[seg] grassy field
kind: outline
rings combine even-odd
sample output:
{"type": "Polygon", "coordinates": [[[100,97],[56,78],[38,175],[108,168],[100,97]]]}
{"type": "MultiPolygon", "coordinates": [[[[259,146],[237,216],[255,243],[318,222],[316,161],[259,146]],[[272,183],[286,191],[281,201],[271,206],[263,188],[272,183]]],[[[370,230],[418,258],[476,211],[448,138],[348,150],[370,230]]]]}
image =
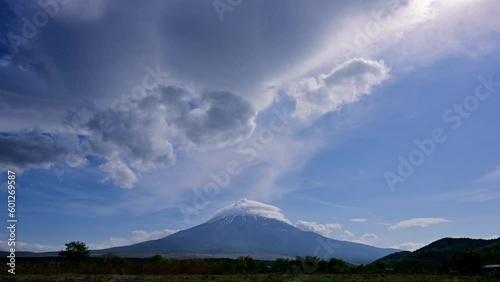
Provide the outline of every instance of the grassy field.
{"type": "Polygon", "coordinates": [[[0,281],[30,281],[34,282],[57,281],[73,282],[88,281],[125,281],[129,282],[138,281],[158,282],[163,281],[174,281],[172,282],[182,281],[186,282],[197,281],[232,282],[233,281],[256,282],[297,282],[301,281],[334,282],[395,282],[431,282],[435,281],[462,282],[475,282],[500,281],[500,278],[473,277],[459,276],[424,275],[420,276],[416,275],[370,275],[366,274],[332,275],[300,275],[257,274],[253,275],[198,275],[150,276],[116,275],[24,275],[8,276],[4,275],[0,276],[0,281]]]}

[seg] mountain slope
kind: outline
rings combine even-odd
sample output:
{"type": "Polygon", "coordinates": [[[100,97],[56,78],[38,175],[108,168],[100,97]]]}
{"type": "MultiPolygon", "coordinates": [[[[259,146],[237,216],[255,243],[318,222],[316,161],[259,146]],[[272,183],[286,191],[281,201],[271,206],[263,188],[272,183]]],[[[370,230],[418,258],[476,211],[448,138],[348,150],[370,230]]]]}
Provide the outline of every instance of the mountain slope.
{"type": "Polygon", "coordinates": [[[173,234],[161,239],[139,243],[134,245],[108,249],[92,252],[97,255],[109,252],[119,255],[131,256],[135,254],[150,255],[158,254],[167,255],[178,254],[204,255],[212,254],[269,255],[277,257],[314,256],[325,258],[338,258],[354,264],[365,264],[399,250],[391,249],[383,249],[357,243],[330,239],[309,231],[303,231],[289,224],[278,217],[266,217],[262,215],[246,211],[245,212],[229,213],[225,211],[222,216],[216,216],[205,223],[173,234]]]}
{"type": "Polygon", "coordinates": [[[431,258],[436,260],[444,264],[448,263],[450,258],[455,252],[468,250],[475,251],[480,248],[487,247],[492,244],[500,241],[499,239],[493,240],[476,239],[464,238],[444,238],[434,242],[415,251],[415,252],[412,254],[418,258],[431,258]]]}
{"type": "Polygon", "coordinates": [[[487,240],[481,239],[459,238],[443,238],[432,243],[413,252],[402,252],[389,255],[376,261],[382,263],[387,267],[402,271],[446,271],[449,269],[453,255],[457,254],[464,251],[470,251],[478,253],[481,257],[483,264],[497,263],[500,262],[500,238],[487,240]]]}

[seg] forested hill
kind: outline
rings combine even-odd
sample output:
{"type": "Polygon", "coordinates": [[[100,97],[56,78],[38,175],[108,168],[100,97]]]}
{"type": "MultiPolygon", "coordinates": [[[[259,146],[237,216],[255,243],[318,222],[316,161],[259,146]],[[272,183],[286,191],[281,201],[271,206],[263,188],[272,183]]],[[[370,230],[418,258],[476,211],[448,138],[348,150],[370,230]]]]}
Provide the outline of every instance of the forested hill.
{"type": "Polygon", "coordinates": [[[400,252],[389,255],[374,262],[374,265],[382,266],[388,268],[401,272],[424,272],[428,273],[433,272],[460,272],[466,274],[478,273],[482,265],[491,264],[500,264],[500,238],[488,240],[481,239],[459,238],[443,238],[413,252],[400,252]]]}

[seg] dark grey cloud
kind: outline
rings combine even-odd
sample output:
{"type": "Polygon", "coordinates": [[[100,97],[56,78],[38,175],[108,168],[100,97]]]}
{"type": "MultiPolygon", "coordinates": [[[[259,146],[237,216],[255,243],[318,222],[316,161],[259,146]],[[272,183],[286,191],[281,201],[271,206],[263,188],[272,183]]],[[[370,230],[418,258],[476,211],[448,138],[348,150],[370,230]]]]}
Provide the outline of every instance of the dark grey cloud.
{"type": "MultiPolygon", "coordinates": [[[[253,103],[263,97],[262,84],[278,73],[284,72],[292,65],[296,65],[319,44],[334,22],[347,16],[345,12],[363,1],[331,1],[323,0],[311,2],[281,1],[244,1],[221,22],[213,6],[213,1],[149,1],[145,3],[133,1],[53,1],[59,4],[57,10],[45,26],[39,28],[36,36],[20,47],[45,59],[33,61],[33,57],[10,53],[17,65],[31,65],[32,77],[18,75],[10,78],[10,92],[31,96],[34,92],[38,96],[57,97],[77,104],[86,99],[90,100],[99,105],[106,105],[121,95],[127,93],[143,79],[145,67],[159,65],[170,73],[175,82],[183,82],[211,89],[227,89],[238,93],[253,103]],[[59,82],[45,89],[45,80],[52,82],[56,76],[59,82]],[[26,84],[32,85],[31,89],[23,91],[26,84]]],[[[9,32],[21,33],[23,23],[19,18],[31,19],[35,13],[46,11],[35,1],[29,2],[7,1],[4,10],[11,11],[16,7],[16,13],[8,12],[10,25],[3,35],[9,32]]],[[[369,9],[374,1],[362,5],[363,9],[369,9]]],[[[0,82],[0,90],[5,88],[0,82]]]]}
{"type": "Polygon", "coordinates": [[[254,108],[249,102],[238,96],[230,92],[210,92],[202,94],[201,98],[197,102],[197,108],[191,110],[188,114],[181,117],[178,121],[178,125],[185,133],[187,138],[194,144],[203,146],[214,147],[235,143],[248,136],[253,130],[255,126],[254,119],[256,112],[254,108]]]}
{"type": "Polygon", "coordinates": [[[360,8],[368,10],[380,1],[315,1],[244,1],[232,11],[224,14],[224,22],[220,20],[213,6],[213,1],[170,1],[161,22],[161,35],[166,39],[165,43],[172,52],[166,52],[164,56],[166,66],[172,67],[172,72],[183,80],[190,81],[215,89],[230,89],[246,93],[248,99],[263,96],[261,91],[251,92],[278,74],[287,72],[291,66],[296,66],[313,51],[331,31],[332,24],[348,16],[348,12],[359,12],[360,8]],[[352,11],[355,6],[359,11],[352,11]]]}
{"type": "MultiPolygon", "coordinates": [[[[61,1],[49,18],[47,24],[37,29],[37,34],[15,52],[7,45],[9,41],[0,41],[0,132],[13,132],[4,141],[20,137],[19,147],[35,145],[25,133],[18,133],[20,129],[40,126],[39,135],[57,140],[57,134],[45,135],[41,132],[72,132],[74,149],[48,140],[40,144],[57,148],[27,162],[18,161],[19,168],[46,167],[68,155],[82,156],[93,154],[106,160],[101,169],[109,174],[109,179],[126,188],[132,187],[143,172],[174,165],[179,150],[202,150],[230,146],[250,135],[255,126],[254,118],[266,99],[272,100],[263,89],[264,84],[289,68],[296,65],[321,43],[336,21],[341,21],[354,6],[369,10],[377,1],[320,1],[308,2],[284,1],[245,1],[225,16],[225,20],[221,21],[211,1],[152,1],[146,2],[109,0],[91,2],[71,1],[63,5],[61,1]],[[154,90],[150,88],[142,96],[130,95],[137,86],[143,84],[148,68],[157,66],[170,74],[168,84],[185,83],[186,87],[165,87],[154,90]],[[189,89],[217,89],[213,91],[193,91],[189,89]],[[60,121],[64,115],[65,120],[62,127],[60,121]]],[[[0,1],[0,12],[5,23],[0,29],[2,36],[12,32],[19,34],[22,30],[23,18],[32,19],[34,13],[47,11],[36,2],[0,1]]]]}
{"type": "Polygon", "coordinates": [[[100,168],[108,174],[110,179],[122,187],[131,188],[138,179],[139,173],[150,170],[174,165],[176,157],[175,151],[176,147],[189,148],[200,150],[222,147],[232,145],[249,136],[255,127],[254,120],[256,112],[253,106],[243,98],[230,92],[214,92],[197,93],[185,88],[173,86],[164,86],[157,89],[150,91],[143,97],[126,96],[114,103],[112,107],[104,109],[99,109],[90,102],[74,111],[69,111],[65,118],[64,123],[80,134],[84,135],[91,146],[91,153],[105,158],[108,162],[100,168]]]}
{"type": "Polygon", "coordinates": [[[80,144],[78,136],[73,134],[44,134],[38,128],[33,130],[21,132],[13,135],[0,135],[0,165],[4,170],[9,169],[21,172],[27,169],[36,167],[49,168],[55,162],[61,162],[74,167],[83,165],[86,161],[84,157],[78,154],[80,144]]]}
{"type": "Polygon", "coordinates": [[[54,162],[63,163],[73,167],[86,164],[86,156],[91,155],[102,157],[106,162],[99,167],[107,174],[107,179],[124,188],[132,188],[144,172],[160,168],[167,168],[175,164],[177,148],[203,150],[233,145],[251,134],[255,127],[254,119],[257,113],[250,103],[236,94],[226,91],[216,91],[197,93],[186,88],[171,86],[163,86],[140,97],[128,95],[115,102],[111,107],[100,109],[91,102],[87,102],[81,106],[66,113],[63,123],[72,133],[47,134],[38,129],[10,134],[0,135],[0,163],[4,169],[15,169],[20,171],[31,168],[49,168],[54,162]]]}

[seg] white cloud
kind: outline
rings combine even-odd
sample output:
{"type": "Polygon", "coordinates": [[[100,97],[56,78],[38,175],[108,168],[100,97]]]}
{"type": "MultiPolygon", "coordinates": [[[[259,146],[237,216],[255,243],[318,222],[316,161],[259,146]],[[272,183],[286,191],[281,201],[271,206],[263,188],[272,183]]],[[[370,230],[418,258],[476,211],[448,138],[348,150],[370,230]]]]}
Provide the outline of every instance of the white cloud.
{"type": "Polygon", "coordinates": [[[414,251],[421,248],[425,246],[425,244],[421,243],[410,242],[406,242],[404,243],[400,243],[402,244],[392,246],[391,248],[393,248],[410,251],[414,251]]]}
{"type": "Polygon", "coordinates": [[[355,234],[349,231],[350,230],[345,230],[344,233],[346,236],[351,237],[355,237],[355,234]]]}
{"type": "Polygon", "coordinates": [[[496,199],[500,198],[500,189],[497,187],[490,187],[488,188],[479,188],[481,189],[476,188],[471,190],[461,190],[450,193],[458,196],[457,203],[479,203],[496,200],[496,199]]]}
{"type": "MultiPolygon", "coordinates": [[[[30,243],[20,241],[16,241],[16,251],[20,251],[39,252],[46,252],[59,251],[64,249],[64,245],[46,245],[42,244],[30,243]]],[[[9,249],[8,244],[7,246],[8,241],[6,240],[0,240],[0,250],[4,251],[8,251],[9,249]]]]}
{"type": "Polygon", "coordinates": [[[379,238],[376,234],[372,233],[366,233],[362,236],[361,236],[359,240],[355,240],[351,241],[353,242],[370,245],[374,243],[372,242],[379,240],[379,238]]]}
{"type": "Polygon", "coordinates": [[[160,231],[146,232],[147,231],[138,230],[132,231],[128,237],[111,237],[104,242],[98,243],[90,243],[89,246],[90,248],[95,250],[98,249],[104,249],[113,247],[124,246],[138,243],[146,241],[159,239],[170,235],[176,232],[176,230],[165,229],[160,231]]]}
{"type": "MultiPolygon", "coordinates": [[[[247,196],[262,201],[270,201],[299,188],[292,185],[283,186],[276,182],[281,177],[286,174],[299,172],[307,163],[307,162],[323,145],[321,140],[314,138],[307,140],[301,140],[293,135],[289,135],[287,131],[286,133],[276,133],[272,142],[261,145],[262,149],[255,150],[256,154],[255,160],[249,162],[247,167],[253,167],[253,172],[257,177],[253,176],[249,177],[247,181],[251,184],[250,189],[245,192],[247,196]],[[256,163],[259,164],[257,169],[256,163]]],[[[257,128],[251,140],[258,137],[261,128],[257,128]]],[[[242,143],[247,145],[239,148],[252,148],[251,141],[242,143]]]]}
{"type": "Polygon", "coordinates": [[[500,198],[500,165],[494,169],[486,172],[485,172],[471,183],[469,188],[463,189],[453,189],[444,193],[430,197],[430,199],[442,201],[455,201],[458,203],[479,203],[491,201],[495,200],[500,198]]]}
{"type": "MultiPolygon", "coordinates": [[[[438,1],[426,0],[423,8],[429,16],[423,22],[406,28],[405,34],[397,43],[383,50],[397,61],[419,65],[432,63],[442,58],[459,54],[463,56],[474,57],[498,49],[498,44],[494,35],[500,27],[500,19],[496,16],[500,11],[500,7],[494,0],[460,1],[438,1]]],[[[421,1],[415,0],[411,2],[414,6],[421,1]]]]}
{"type": "MultiPolygon", "coordinates": [[[[128,237],[111,237],[107,240],[103,242],[97,243],[88,243],[88,245],[91,250],[104,249],[113,247],[124,246],[138,243],[151,240],[159,239],[168,236],[178,231],[175,230],[163,229],[165,230],[149,232],[138,230],[132,231],[128,237]]],[[[61,251],[66,247],[63,245],[48,245],[16,241],[16,251],[42,252],[46,252],[61,251]]],[[[0,250],[7,251],[7,241],[3,240],[0,240],[0,250]]]]}
{"type": "Polygon", "coordinates": [[[480,177],[479,178],[477,181],[478,183],[491,184],[500,184],[500,166],[499,166],[493,170],[486,173],[480,177]]]}
{"type": "Polygon", "coordinates": [[[366,233],[368,234],[364,234],[361,238],[361,240],[366,241],[372,241],[377,240],[379,239],[377,235],[372,233],[366,233]]]}
{"type": "Polygon", "coordinates": [[[260,216],[273,219],[276,219],[292,225],[290,221],[283,215],[278,207],[270,205],[255,201],[250,200],[243,198],[234,204],[223,208],[217,211],[215,215],[206,222],[211,222],[219,220],[224,219],[231,221],[234,217],[239,216],[260,216]]]}
{"type": "Polygon", "coordinates": [[[285,88],[285,94],[293,99],[295,103],[295,109],[294,116],[302,119],[313,118],[338,110],[343,106],[356,102],[362,97],[371,93],[373,86],[380,84],[389,77],[389,68],[385,66],[384,61],[376,61],[361,59],[352,59],[338,65],[328,74],[321,74],[316,77],[307,77],[295,82],[289,83],[285,88]]]}
{"type": "Polygon", "coordinates": [[[388,226],[393,225],[391,223],[383,222],[379,222],[376,224],[381,225],[388,226]]]}
{"type": "Polygon", "coordinates": [[[437,60],[458,54],[472,57],[499,49],[495,34],[500,28],[500,6],[493,0],[483,0],[471,1],[467,0],[447,1],[423,0],[409,0],[407,1],[382,1],[383,5],[376,5],[370,10],[350,15],[349,19],[344,19],[342,29],[334,25],[322,44],[318,44],[318,48],[308,59],[304,60],[283,77],[287,78],[299,77],[316,69],[325,67],[328,63],[335,62],[362,56],[366,58],[385,57],[392,66],[405,67],[432,63],[437,60]]]}
{"type": "Polygon", "coordinates": [[[92,1],[88,2],[76,1],[64,1],[64,3],[60,10],[56,16],[61,19],[73,22],[75,21],[92,22],[100,20],[106,13],[107,8],[109,7],[110,2],[104,1],[92,1]]]}
{"type": "Polygon", "coordinates": [[[320,224],[316,222],[311,222],[299,220],[296,224],[295,226],[299,229],[306,231],[311,231],[319,234],[324,236],[328,236],[334,231],[340,230],[342,225],[338,224],[320,224]]]}
{"type": "Polygon", "coordinates": [[[395,225],[391,225],[388,230],[392,230],[400,228],[417,227],[428,227],[429,225],[448,222],[450,221],[444,218],[412,218],[414,219],[405,220],[400,222],[395,225]]]}
{"type": "Polygon", "coordinates": [[[0,67],[7,67],[11,65],[12,64],[10,56],[3,56],[1,57],[0,58],[0,67]]]}
{"type": "Polygon", "coordinates": [[[362,222],[366,222],[368,220],[364,218],[355,218],[350,220],[353,222],[362,223],[362,222]]]}
{"type": "Polygon", "coordinates": [[[105,180],[111,179],[119,186],[127,189],[131,189],[139,179],[137,175],[120,159],[110,160],[106,163],[100,166],[100,169],[108,174],[108,176],[105,180]]]}

